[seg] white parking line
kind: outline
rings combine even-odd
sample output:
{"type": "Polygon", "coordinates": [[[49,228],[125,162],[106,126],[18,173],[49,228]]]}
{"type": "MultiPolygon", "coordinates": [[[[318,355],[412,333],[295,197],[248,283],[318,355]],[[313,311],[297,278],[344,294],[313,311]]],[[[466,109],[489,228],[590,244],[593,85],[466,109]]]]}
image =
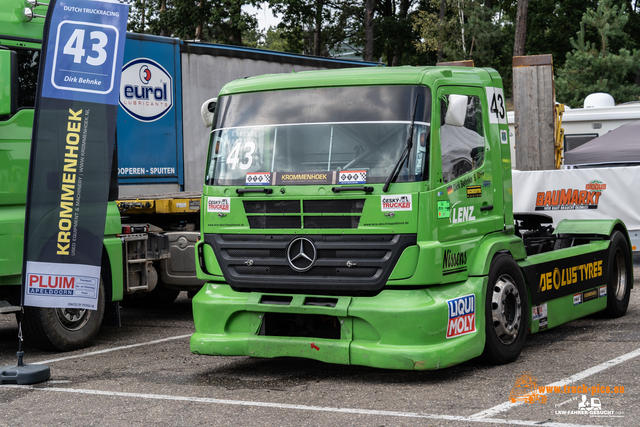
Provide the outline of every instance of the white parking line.
{"type": "MultiPolygon", "coordinates": [[[[345,408],[319,407],[314,406],[273,403],[190,397],[116,392],[94,390],[48,387],[39,387],[15,385],[0,385],[0,389],[5,388],[19,388],[42,391],[51,391],[86,394],[126,397],[135,397],[148,399],[182,401],[232,405],[254,406],[285,409],[290,409],[359,414],[366,415],[375,415],[414,418],[423,418],[466,422],[517,425],[540,425],[541,421],[535,421],[488,418],[520,406],[526,402],[520,401],[514,403],[506,402],[467,417],[462,416],[386,411],[345,408]]],[[[544,387],[562,386],[571,384],[632,359],[640,355],[640,348],[633,351],[548,385],[544,387]]],[[[192,334],[187,334],[147,342],[117,347],[37,362],[35,364],[48,364],[60,361],[97,355],[149,345],[187,338],[192,334]]],[[[591,425],[544,422],[544,426],[570,427],[589,426],[591,425]]]]}
{"type": "MultiPolygon", "coordinates": [[[[632,359],[640,355],[640,348],[633,351],[588,369],[575,374],[571,376],[550,384],[544,387],[562,386],[574,383],[595,374],[632,359]]],[[[500,404],[481,412],[471,415],[470,418],[474,419],[490,417],[517,407],[525,403],[522,400],[514,403],[508,402],[500,404]]],[[[540,394],[547,394],[545,393],[537,393],[540,394]]]]}
{"type": "Polygon", "coordinates": [[[262,402],[179,396],[117,392],[96,390],[49,387],[38,387],[23,385],[0,385],[0,390],[8,388],[14,388],[38,391],[44,391],[118,397],[147,399],[171,401],[204,403],[213,404],[249,406],[279,409],[298,410],[338,413],[364,415],[415,418],[463,422],[502,424],[509,425],[538,426],[542,424],[546,427],[603,427],[593,425],[558,423],[553,422],[504,419],[477,418],[449,415],[403,412],[349,408],[326,407],[262,402]]]}
{"type": "Polygon", "coordinates": [[[61,361],[78,358],[83,358],[85,357],[103,354],[115,351],[124,350],[138,347],[160,343],[175,340],[186,338],[191,336],[191,334],[183,335],[160,339],[152,341],[141,343],[123,346],[101,350],[85,353],[68,356],[52,359],[35,362],[32,364],[48,364],[61,361]]]}

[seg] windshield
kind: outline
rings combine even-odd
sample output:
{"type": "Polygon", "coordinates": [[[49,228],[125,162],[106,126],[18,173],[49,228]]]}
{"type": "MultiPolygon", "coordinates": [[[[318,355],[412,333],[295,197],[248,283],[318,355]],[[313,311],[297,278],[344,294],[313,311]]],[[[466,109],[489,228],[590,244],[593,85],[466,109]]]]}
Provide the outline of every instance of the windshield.
{"type": "Polygon", "coordinates": [[[356,87],[267,92],[221,97],[216,108],[216,128],[212,134],[206,180],[207,185],[290,185],[313,184],[360,184],[385,183],[406,146],[416,97],[419,96],[413,139],[413,149],[395,182],[410,182],[422,180],[426,175],[426,158],[429,129],[430,97],[426,87],[394,86],[390,87],[356,87]]]}

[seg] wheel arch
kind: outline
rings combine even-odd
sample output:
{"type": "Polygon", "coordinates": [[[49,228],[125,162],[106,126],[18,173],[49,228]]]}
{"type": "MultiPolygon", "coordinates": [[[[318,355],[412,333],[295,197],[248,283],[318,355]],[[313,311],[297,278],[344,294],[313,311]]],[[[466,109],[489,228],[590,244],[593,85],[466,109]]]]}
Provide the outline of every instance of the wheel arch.
{"type": "Polygon", "coordinates": [[[101,268],[105,292],[105,301],[110,302],[121,301],[123,297],[123,264],[122,243],[120,238],[114,237],[105,238],[103,242],[101,268]]]}
{"type": "Polygon", "coordinates": [[[518,237],[514,235],[508,235],[500,233],[495,233],[486,236],[479,242],[474,254],[470,261],[468,271],[470,276],[488,276],[490,268],[494,258],[499,254],[505,253],[509,255],[516,261],[526,258],[526,251],[522,240],[518,237]]]}
{"type": "Polygon", "coordinates": [[[622,232],[625,237],[631,252],[630,238],[628,231],[623,221],[619,219],[599,219],[595,220],[575,219],[562,219],[557,225],[554,231],[554,235],[594,235],[611,236],[615,230],[622,232]]]}

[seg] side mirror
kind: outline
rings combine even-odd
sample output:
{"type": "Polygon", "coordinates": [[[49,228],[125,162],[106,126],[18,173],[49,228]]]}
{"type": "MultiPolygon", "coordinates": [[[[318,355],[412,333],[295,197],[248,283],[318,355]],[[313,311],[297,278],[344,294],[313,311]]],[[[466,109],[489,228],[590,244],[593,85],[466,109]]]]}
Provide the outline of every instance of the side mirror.
{"type": "Polygon", "coordinates": [[[17,111],[18,97],[18,75],[17,56],[16,52],[6,49],[0,49],[0,116],[11,116],[17,111]]]}
{"type": "Polygon", "coordinates": [[[211,98],[203,103],[201,109],[201,114],[204,124],[207,128],[211,128],[213,121],[214,114],[217,101],[217,98],[211,98]]]}
{"type": "Polygon", "coordinates": [[[466,116],[468,97],[464,95],[455,95],[453,94],[448,96],[448,106],[445,117],[445,124],[458,127],[462,127],[464,124],[466,116]]]}

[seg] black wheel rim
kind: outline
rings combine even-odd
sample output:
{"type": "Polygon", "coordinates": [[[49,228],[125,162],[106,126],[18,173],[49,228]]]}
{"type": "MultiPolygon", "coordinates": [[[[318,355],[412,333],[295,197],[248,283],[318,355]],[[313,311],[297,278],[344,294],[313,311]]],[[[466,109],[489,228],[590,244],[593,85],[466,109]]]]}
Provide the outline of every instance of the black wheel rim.
{"type": "Polygon", "coordinates": [[[91,310],[79,309],[59,308],[55,309],[56,317],[60,323],[62,327],[70,331],[77,331],[83,328],[88,322],[91,316],[91,310]]]}

